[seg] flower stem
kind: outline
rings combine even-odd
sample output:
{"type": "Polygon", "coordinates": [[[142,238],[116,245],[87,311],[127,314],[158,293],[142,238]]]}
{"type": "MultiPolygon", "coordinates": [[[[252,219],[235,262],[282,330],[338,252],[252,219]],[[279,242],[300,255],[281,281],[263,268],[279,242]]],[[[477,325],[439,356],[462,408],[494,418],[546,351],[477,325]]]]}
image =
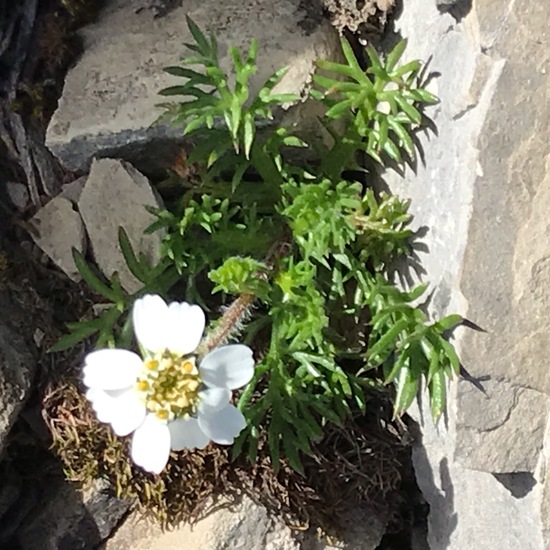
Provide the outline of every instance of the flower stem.
{"type": "Polygon", "coordinates": [[[235,332],[239,331],[242,326],[244,321],[248,316],[251,306],[255,300],[255,296],[251,294],[241,294],[226,310],[220,319],[216,327],[206,338],[201,345],[199,351],[199,355],[203,355],[211,351],[217,347],[225,343],[235,332]]]}

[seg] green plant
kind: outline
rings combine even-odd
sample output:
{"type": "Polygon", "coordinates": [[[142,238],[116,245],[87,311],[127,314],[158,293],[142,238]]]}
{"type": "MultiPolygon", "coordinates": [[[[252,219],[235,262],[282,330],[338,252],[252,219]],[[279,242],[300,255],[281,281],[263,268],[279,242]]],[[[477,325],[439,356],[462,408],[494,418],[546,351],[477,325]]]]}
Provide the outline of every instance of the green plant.
{"type": "MultiPolygon", "coordinates": [[[[120,243],[130,269],[144,284],[142,294],[155,288],[169,299],[177,282],[186,299],[225,312],[214,321],[202,346],[205,351],[237,335],[255,349],[258,360],[254,378],[241,394],[238,403],[248,422],[233,449],[234,456],[244,450],[253,461],[262,434],[266,434],[273,467],[277,469],[283,455],[296,470],[301,470],[300,453],[312,453],[312,443],[320,438],[327,423],[342,423],[355,409],[366,409],[365,391],[391,384],[395,386],[395,415],[402,414],[410,405],[424,379],[430,395],[433,416],[437,420],[444,411],[446,383],[459,369],[458,357],[446,336],[463,319],[456,314],[431,323],[417,304],[426,288],[423,284],[407,293],[390,282],[387,272],[395,260],[411,254],[409,202],[370,189],[368,172],[353,179],[351,170],[362,169],[357,153],[366,152],[380,164],[416,155],[412,133],[422,122],[421,107],[437,100],[418,83],[419,61],[398,65],[406,43],[402,42],[382,61],[372,48],[368,49],[370,68],[361,70],[347,41],[342,42],[346,63],[320,62],[315,81],[325,91],[311,90],[311,97],[326,105],[325,123],[333,143],[315,159],[299,166],[288,161],[287,147],[307,147],[305,138],[295,136],[293,129],[261,127],[262,121],[273,118],[273,109],[296,98],[275,91],[286,70],[278,71],[251,97],[249,79],[256,69],[257,44],[254,40],[244,60],[234,47],[230,51],[233,67],[232,78],[219,67],[215,37],[207,38],[191,20],[188,24],[195,43],[187,46],[193,54],[166,72],[185,81],[162,91],[161,95],[185,98],[179,102],[162,104],[165,119],[184,127],[184,134],[194,138],[189,160],[201,175],[197,183],[181,186],[181,193],[169,210],[154,210],[157,219],[148,231],[166,230],[160,265],[152,269],[136,258],[123,232],[120,243]]],[[[111,329],[136,298],[124,296],[115,278],[107,286],[77,257],[79,269],[92,288],[114,304],[101,318],[71,326],[74,332],[62,342],[65,346],[100,329],[100,344],[126,345],[127,319],[119,332],[111,329]]]]}

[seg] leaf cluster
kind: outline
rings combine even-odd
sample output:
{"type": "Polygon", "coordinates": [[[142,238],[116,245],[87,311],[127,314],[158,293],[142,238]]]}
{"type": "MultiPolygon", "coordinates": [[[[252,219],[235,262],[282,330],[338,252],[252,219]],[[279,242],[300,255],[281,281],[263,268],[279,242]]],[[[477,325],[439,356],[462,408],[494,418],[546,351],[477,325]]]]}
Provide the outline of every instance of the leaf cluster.
{"type": "MultiPolygon", "coordinates": [[[[301,470],[300,453],[312,453],[312,443],[321,438],[326,423],[342,423],[354,408],[365,410],[367,390],[395,386],[395,415],[406,412],[424,380],[429,392],[433,416],[438,419],[444,410],[447,380],[458,372],[459,361],[446,336],[463,319],[455,314],[432,323],[417,303],[427,288],[423,285],[409,292],[397,288],[387,277],[388,266],[398,258],[407,258],[411,251],[409,201],[375,191],[368,186],[369,174],[358,182],[348,174],[358,166],[359,153],[365,152],[380,163],[399,162],[415,154],[412,132],[423,122],[421,107],[437,100],[418,83],[420,64],[417,60],[399,65],[407,43],[401,41],[384,60],[369,48],[370,67],[364,72],[346,41],[342,42],[346,63],[321,61],[314,81],[325,91],[311,90],[311,97],[326,105],[325,125],[333,137],[333,144],[314,161],[298,167],[290,162],[285,148],[307,145],[288,128],[259,128],[262,122],[273,117],[272,109],[296,98],[274,91],[286,71],[277,71],[254,96],[250,91],[250,79],[256,69],[257,42],[253,41],[245,57],[231,48],[232,76],[220,69],[215,37],[207,38],[192,21],[187,22],[195,42],[187,47],[193,53],[167,72],[185,81],[160,93],[183,100],[163,105],[165,115],[175,124],[181,124],[195,143],[188,160],[201,168],[200,183],[186,186],[171,209],[153,211],[157,219],[147,231],[165,231],[160,266],[151,267],[135,256],[122,232],[120,243],[130,269],[144,285],[143,292],[155,287],[166,296],[215,306],[214,313],[229,303],[227,313],[212,324],[211,335],[222,328],[255,348],[258,360],[253,380],[240,395],[239,402],[248,424],[234,446],[234,455],[244,450],[254,460],[261,434],[266,434],[274,469],[284,455],[296,470],[301,470]],[[236,313],[233,305],[244,296],[257,298],[257,307],[236,313]],[[336,131],[333,121],[345,121],[343,133],[336,131]]],[[[111,304],[117,321],[136,298],[122,295],[116,278],[107,285],[79,259],[79,268],[85,280],[111,304]]],[[[127,340],[112,338],[113,331],[99,343],[126,345],[127,340]]],[[[81,325],[84,337],[90,337],[92,325],[81,325]]],[[[110,326],[104,317],[87,323],[110,326]]]]}

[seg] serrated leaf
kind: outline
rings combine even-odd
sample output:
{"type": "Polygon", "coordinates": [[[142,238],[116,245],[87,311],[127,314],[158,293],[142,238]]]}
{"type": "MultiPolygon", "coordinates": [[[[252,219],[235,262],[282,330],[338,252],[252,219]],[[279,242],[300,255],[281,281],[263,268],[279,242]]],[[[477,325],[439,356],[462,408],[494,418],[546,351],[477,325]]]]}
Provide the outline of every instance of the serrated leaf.
{"type": "Polygon", "coordinates": [[[101,295],[114,303],[118,303],[122,298],[122,296],[118,294],[100,279],[98,275],[96,275],[88,265],[80,252],[76,248],[72,248],[72,253],[74,262],[77,269],[82,278],[94,292],[101,295]]]}

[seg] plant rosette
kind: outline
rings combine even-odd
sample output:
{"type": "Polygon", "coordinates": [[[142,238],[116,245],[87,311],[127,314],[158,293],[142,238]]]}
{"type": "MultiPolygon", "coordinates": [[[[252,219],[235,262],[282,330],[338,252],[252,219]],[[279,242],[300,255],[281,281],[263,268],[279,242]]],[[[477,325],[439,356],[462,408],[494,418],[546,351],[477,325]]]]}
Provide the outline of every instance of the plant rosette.
{"type": "Polygon", "coordinates": [[[232,391],[245,385],[251,380],[254,372],[253,350],[242,344],[227,345],[216,348],[200,359],[196,352],[205,329],[205,314],[199,306],[175,302],[168,304],[158,295],[146,295],[135,302],[132,314],[134,331],[144,358],[131,351],[123,349],[99,349],[86,356],[83,371],[87,398],[91,403],[99,421],[110,424],[117,436],[126,436],[132,433],[131,456],[134,463],[149,472],[159,474],[166,466],[171,450],[203,448],[211,441],[229,446],[246,425],[245,417],[231,402],[232,391]]]}

